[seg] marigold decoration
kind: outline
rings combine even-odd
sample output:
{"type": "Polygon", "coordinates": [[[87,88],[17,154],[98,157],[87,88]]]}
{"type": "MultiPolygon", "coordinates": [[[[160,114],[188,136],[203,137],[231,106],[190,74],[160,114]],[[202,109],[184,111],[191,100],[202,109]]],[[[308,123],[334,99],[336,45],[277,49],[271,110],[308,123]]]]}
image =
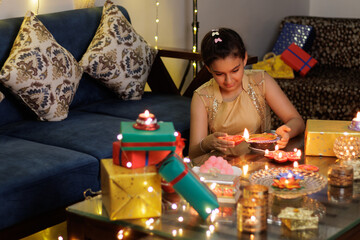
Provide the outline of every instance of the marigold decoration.
{"type": "Polygon", "coordinates": [[[295,189],[299,189],[303,188],[300,185],[300,181],[304,179],[304,178],[302,175],[293,173],[290,169],[287,173],[281,173],[278,175],[276,177],[273,181],[274,181],[272,185],[273,187],[283,189],[288,189],[290,190],[295,189]]]}

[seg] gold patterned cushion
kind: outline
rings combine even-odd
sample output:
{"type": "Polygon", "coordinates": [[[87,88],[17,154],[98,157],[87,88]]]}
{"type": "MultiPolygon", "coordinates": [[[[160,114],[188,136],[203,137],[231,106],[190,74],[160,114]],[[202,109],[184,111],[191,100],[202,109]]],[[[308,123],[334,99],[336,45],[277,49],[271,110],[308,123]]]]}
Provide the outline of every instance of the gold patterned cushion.
{"type": "Polygon", "coordinates": [[[14,43],[9,56],[0,72],[0,81],[16,95],[29,107],[36,113],[40,120],[45,121],[58,121],[67,118],[69,106],[77,89],[82,73],[82,69],[73,56],[68,51],[58,44],[52,35],[33,13],[27,12],[14,43]]]}
{"type": "Polygon", "coordinates": [[[1,91],[0,94],[0,103],[5,97],[1,91]]]}
{"type": "Polygon", "coordinates": [[[101,81],[107,87],[116,93],[120,97],[125,100],[134,100],[141,99],[143,93],[147,78],[156,55],[157,51],[149,46],[145,40],[139,35],[136,32],[118,8],[110,1],[106,1],[104,5],[101,21],[96,33],[86,52],[81,59],[80,64],[89,75],[101,81]]]}

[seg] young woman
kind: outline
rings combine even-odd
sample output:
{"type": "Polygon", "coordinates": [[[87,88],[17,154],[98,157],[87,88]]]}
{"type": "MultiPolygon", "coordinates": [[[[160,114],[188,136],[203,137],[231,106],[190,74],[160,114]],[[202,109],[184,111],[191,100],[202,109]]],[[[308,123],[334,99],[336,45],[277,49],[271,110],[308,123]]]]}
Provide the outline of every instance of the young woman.
{"type": "Polygon", "coordinates": [[[247,53],[241,38],[235,31],[225,28],[210,31],[203,39],[201,45],[201,52],[202,58],[208,70],[214,77],[195,91],[192,99],[191,108],[191,119],[190,142],[189,157],[192,159],[215,150],[225,154],[230,153],[234,147],[234,143],[220,138],[229,135],[243,134],[244,129],[247,128],[250,133],[260,133],[270,130],[270,112],[268,108],[269,106],[275,113],[285,124],[276,129],[276,133],[282,137],[277,143],[280,148],[284,148],[288,143],[289,139],[304,131],[305,126],[304,121],[273,78],[263,71],[244,70],[247,60],[247,53]]]}

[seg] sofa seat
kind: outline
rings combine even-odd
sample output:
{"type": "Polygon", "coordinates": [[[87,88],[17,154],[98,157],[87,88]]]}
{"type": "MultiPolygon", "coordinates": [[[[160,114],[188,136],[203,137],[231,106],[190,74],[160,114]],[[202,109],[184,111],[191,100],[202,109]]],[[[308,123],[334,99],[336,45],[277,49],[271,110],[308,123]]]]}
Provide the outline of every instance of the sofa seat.
{"type": "MultiPolygon", "coordinates": [[[[277,79],[277,82],[287,95],[306,122],[307,119],[340,120],[351,120],[359,109],[360,95],[360,82],[356,80],[360,78],[360,70],[355,69],[335,68],[330,69],[327,67],[314,67],[305,78],[300,76],[295,79],[277,79]]],[[[273,114],[273,125],[277,126],[277,125],[281,124],[280,120],[273,114]]]]}
{"type": "MultiPolygon", "coordinates": [[[[295,79],[276,79],[279,85],[297,109],[304,120],[311,119],[336,120],[346,120],[350,121],[360,109],[359,103],[360,101],[360,44],[359,40],[360,26],[360,19],[346,18],[334,18],[303,16],[288,16],[283,19],[279,30],[281,30],[285,23],[292,23],[312,26],[314,30],[314,37],[312,45],[308,52],[312,57],[319,61],[308,73],[305,77],[296,74],[295,79]]],[[[283,123],[272,112],[272,123],[274,129],[283,123]]]]}
{"type": "Polygon", "coordinates": [[[188,134],[190,118],[190,109],[191,99],[189,98],[175,95],[165,94],[156,94],[148,92],[145,92],[141,101],[127,101],[125,102],[118,99],[108,99],[76,108],[76,110],[103,114],[135,120],[138,116],[138,114],[144,112],[146,109],[155,115],[158,121],[169,121],[173,122],[175,129],[184,135],[188,134]]]}
{"type": "Polygon", "coordinates": [[[108,158],[112,156],[112,142],[116,141],[116,137],[119,133],[121,121],[129,121],[130,119],[119,118],[107,115],[76,111],[71,111],[67,119],[59,122],[50,122],[24,121],[13,123],[0,128],[0,133],[4,135],[10,136],[26,140],[72,150],[91,155],[97,159],[108,158]]]}
{"type": "Polygon", "coordinates": [[[83,199],[83,191],[89,187],[96,191],[100,188],[98,179],[99,173],[99,164],[98,159],[90,155],[68,149],[4,135],[0,135],[0,143],[1,147],[0,156],[0,180],[1,184],[0,193],[0,202],[1,210],[0,229],[29,218],[63,206],[68,205],[83,199]]]}

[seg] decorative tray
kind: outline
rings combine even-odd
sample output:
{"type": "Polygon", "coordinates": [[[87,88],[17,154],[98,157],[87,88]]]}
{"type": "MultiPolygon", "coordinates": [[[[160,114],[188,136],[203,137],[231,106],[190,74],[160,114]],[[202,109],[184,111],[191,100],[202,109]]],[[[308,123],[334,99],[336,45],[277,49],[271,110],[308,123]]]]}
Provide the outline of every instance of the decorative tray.
{"type": "Polygon", "coordinates": [[[311,194],[319,191],[326,186],[327,180],[324,176],[320,174],[315,172],[298,169],[288,168],[271,168],[266,170],[264,169],[255,172],[251,175],[249,179],[250,183],[255,184],[259,184],[267,186],[269,189],[269,193],[275,194],[277,196],[283,198],[291,199],[301,197],[301,196],[311,194]],[[283,189],[272,187],[273,181],[274,178],[281,173],[284,174],[288,173],[289,170],[292,170],[296,174],[301,174],[304,178],[300,183],[301,189],[283,189]]]}

